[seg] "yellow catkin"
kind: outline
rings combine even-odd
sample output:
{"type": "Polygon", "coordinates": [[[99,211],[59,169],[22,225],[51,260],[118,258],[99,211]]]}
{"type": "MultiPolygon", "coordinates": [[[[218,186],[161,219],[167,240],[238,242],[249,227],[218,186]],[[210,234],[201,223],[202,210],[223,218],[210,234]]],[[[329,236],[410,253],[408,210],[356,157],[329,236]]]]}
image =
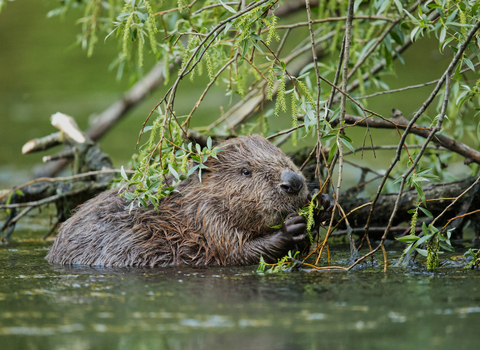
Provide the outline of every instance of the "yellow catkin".
{"type": "Polygon", "coordinates": [[[148,143],[148,148],[147,146],[148,152],[154,151],[153,150],[155,146],[155,140],[157,136],[159,130],[161,126],[162,117],[160,115],[154,122],[152,128],[150,136],[148,143]]]}
{"type": "Polygon", "coordinates": [[[131,13],[127,20],[125,24],[123,36],[123,41],[122,50],[125,58],[128,59],[129,55],[128,44],[130,37],[130,28],[133,20],[134,14],[135,13],[131,13]]]}
{"type": "Polygon", "coordinates": [[[415,235],[416,230],[415,232],[417,222],[418,214],[419,203],[418,203],[412,216],[410,230],[410,234],[415,235]]]}
{"type": "Polygon", "coordinates": [[[215,76],[214,69],[213,65],[212,60],[208,52],[205,52],[204,56],[205,58],[207,69],[208,75],[211,82],[213,80],[215,76]]]}
{"type": "Polygon", "coordinates": [[[439,249],[439,241],[438,234],[431,238],[427,245],[427,269],[432,270],[438,267],[439,265],[438,255],[439,249]]]}
{"type": "Polygon", "coordinates": [[[149,35],[149,39],[151,48],[153,53],[156,54],[158,50],[157,49],[157,42],[155,36],[155,35],[158,31],[158,30],[155,23],[155,17],[154,12],[149,1],[144,0],[144,3],[147,10],[148,16],[146,23],[147,31],[149,35]]]}
{"type": "Polygon", "coordinates": [[[175,150],[175,148],[173,148],[169,155],[168,159],[168,163],[173,167],[176,163],[175,150]]]}
{"type": "Polygon", "coordinates": [[[187,4],[186,0],[177,0],[177,2],[178,8],[182,9],[187,6],[187,4]]]}
{"type": "MultiPolygon", "coordinates": [[[[194,49],[196,45],[197,37],[195,36],[191,36],[188,41],[187,47],[186,48],[182,54],[182,63],[181,70],[179,70],[179,75],[186,67],[187,63],[189,60],[192,54],[190,51],[194,49]]],[[[192,74],[194,73],[192,70],[192,74]]]]}
{"type": "Polygon", "coordinates": [[[164,51],[164,85],[166,85],[169,83],[170,75],[170,71],[169,67],[170,63],[170,53],[168,49],[167,49],[165,50],[164,51]]]}
{"type": "MultiPolygon", "coordinates": [[[[298,109],[298,101],[294,91],[293,93],[292,91],[291,105],[292,113],[292,127],[294,127],[294,128],[298,127],[298,115],[297,117],[298,109]]],[[[298,131],[294,130],[292,134],[292,142],[293,146],[297,146],[298,136],[298,131]]]]}
{"type": "Polygon", "coordinates": [[[268,35],[266,40],[266,44],[269,45],[271,44],[273,38],[274,39],[278,41],[280,40],[280,36],[278,34],[276,27],[278,19],[279,18],[273,15],[270,21],[265,20],[266,25],[268,29],[268,35]]]}
{"type": "Polygon", "coordinates": [[[315,102],[309,90],[303,81],[298,80],[297,83],[297,84],[300,88],[302,93],[303,93],[307,101],[311,103],[313,107],[315,104],[315,102]]]}
{"type": "Polygon", "coordinates": [[[94,47],[97,41],[96,28],[97,30],[97,22],[95,21],[94,20],[91,26],[91,29],[89,37],[89,42],[88,47],[87,56],[90,57],[92,56],[94,47]]]}
{"type": "Polygon", "coordinates": [[[286,80],[286,76],[287,75],[283,74],[280,80],[279,87],[278,87],[276,103],[275,108],[275,113],[274,111],[275,116],[278,116],[281,109],[285,113],[287,110],[287,108],[285,100],[285,92],[286,80]]]}
{"type": "Polygon", "coordinates": [[[460,22],[463,26],[461,28],[462,35],[465,36],[467,33],[467,27],[465,26],[467,23],[467,16],[464,10],[463,12],[461,8],[459,8],[459,16],[460,22]]]}
{"type": "Polygon", "coordinates": [[[181,170],[181,172],[185,174],[188,173],[188,159],[187,154],[185,154],[182,159],[181,170]]]}

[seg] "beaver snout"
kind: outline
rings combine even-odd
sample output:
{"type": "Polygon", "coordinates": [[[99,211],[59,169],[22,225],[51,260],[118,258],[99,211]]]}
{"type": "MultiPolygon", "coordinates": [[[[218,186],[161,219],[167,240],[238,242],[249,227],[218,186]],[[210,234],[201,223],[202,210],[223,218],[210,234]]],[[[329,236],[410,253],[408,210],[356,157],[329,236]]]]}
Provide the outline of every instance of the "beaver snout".
{"type": "Polygon", "coordinates": [[[302,177],[298,174],[292,171],[287,171],[282,173],[281,178],[280,188],[284,191],[289,194],[298,194],[303,187],[304,186],[304,182],[302,177]]]}

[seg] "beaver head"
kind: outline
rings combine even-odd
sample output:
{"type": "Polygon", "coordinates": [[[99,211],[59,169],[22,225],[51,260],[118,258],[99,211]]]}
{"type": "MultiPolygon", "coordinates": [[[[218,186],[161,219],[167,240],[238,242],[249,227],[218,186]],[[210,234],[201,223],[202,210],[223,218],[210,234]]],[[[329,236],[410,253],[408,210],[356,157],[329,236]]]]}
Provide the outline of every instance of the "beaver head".
{"type": "Polygon", "coordinates": [[[199,195],[203,199],[197,208],[196,213],[197,218],[211,217],[213,211],[217,220],[221,218],[231,227],[240,227],[245,232],[250,232],[255,235],[271,231],[271,227],[282,223],[288,214],[296,212],[299,208],[307,203],[308,192],[304,176],[288,157],[281,150],[274,146],[266,139],[258,135],[249,135],[225,141],[218,146],[223,150],[217,154],[217,159],[210,157],[206,163],[208,167],[202,174],[202,182],[198,184],[198,179],[194,180],[199,191],[192,191],[197,193],[196,198],[185,198],[185,202],[193,201],[199,203],[199,195]]]}

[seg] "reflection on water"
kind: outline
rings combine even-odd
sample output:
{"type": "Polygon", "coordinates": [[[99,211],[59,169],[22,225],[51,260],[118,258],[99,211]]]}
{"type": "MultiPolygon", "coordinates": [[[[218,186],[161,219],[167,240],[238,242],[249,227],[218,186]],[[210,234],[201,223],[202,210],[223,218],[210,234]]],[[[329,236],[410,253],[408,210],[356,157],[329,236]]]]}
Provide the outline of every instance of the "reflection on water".
{"type": "MultiPolygon", "coordinates": [[[[425,348],[448,349],[476,346],[480,338],[477,330],[480,319],[479,271],[464,271],[452,261],[435,273],[428,273],[421,269],[410,271],[391,269],[385,274],[380,271],[334,272],[299,272],[271,275],[255,274],[255,267],[209,268],[119,269],[51,266],[44,259],[49,244],[29,239],[0,247],[0,336],[7,349],[141,349],[145,348],[170,349],[254,349],[393,348],[398,349],[425,348]]],[[[341,264],[344,253],[338,251],[335,258],[341,264]]],[[[391,258],[399,254],[389,251],[391,258]]]]}

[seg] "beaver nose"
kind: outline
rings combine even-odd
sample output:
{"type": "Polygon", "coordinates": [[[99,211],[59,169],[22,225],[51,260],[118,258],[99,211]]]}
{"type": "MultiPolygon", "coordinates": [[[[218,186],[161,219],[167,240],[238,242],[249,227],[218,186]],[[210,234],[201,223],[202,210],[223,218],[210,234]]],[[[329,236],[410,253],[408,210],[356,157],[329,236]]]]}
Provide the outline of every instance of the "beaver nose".
{"type": "Polygon", "coordinates": [[[289,172],[284,172],[281,176],[281,181],[280,186],[282,190],[290,194],[298,194],[303,187],[304,186],[304,182],[302,177],[296,173],[292,171],[287,171],[289,172]]]}

